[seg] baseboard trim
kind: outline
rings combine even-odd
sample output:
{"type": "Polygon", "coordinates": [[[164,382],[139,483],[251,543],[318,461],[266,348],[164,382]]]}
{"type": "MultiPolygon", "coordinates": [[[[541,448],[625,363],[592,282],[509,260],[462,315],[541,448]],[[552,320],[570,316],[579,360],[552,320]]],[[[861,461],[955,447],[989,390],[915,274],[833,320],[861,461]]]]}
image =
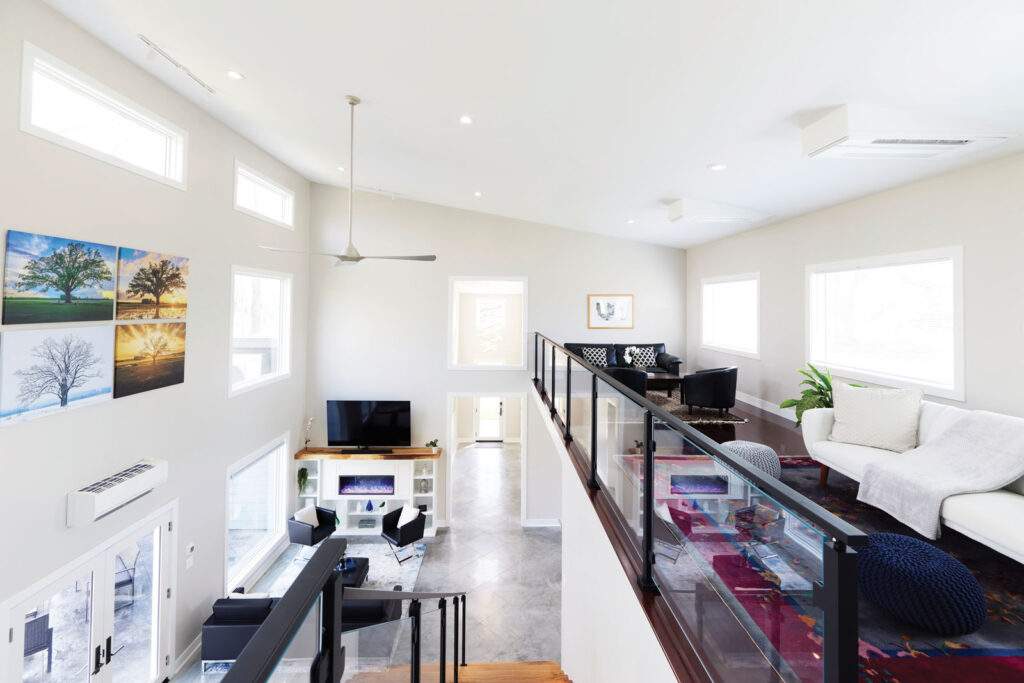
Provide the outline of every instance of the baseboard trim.
{"type": "Polygon", "coordinates": [[[522,520],[521,526],[529,528],[543,528],[560,527],[561,523],[559,519],[554,519],[535,518],[531,519],[522,520]]]}
{"type": "Polygon", "coordinates": [[[174,668],[174,672],[172,678],[177,677],[185,668],[191,664],[192,660],[198,656],[201,644],[201,634],[194,639],[175,661],[174,668]]]}
{"type": "Polygon", "coordinates": [[[737,392],[736,397],[738,400],[784,418],[792,422],[796,423],[795,409],[781,409],[777,404],[769,402],[755,396],[741,392],[737,392]]]}

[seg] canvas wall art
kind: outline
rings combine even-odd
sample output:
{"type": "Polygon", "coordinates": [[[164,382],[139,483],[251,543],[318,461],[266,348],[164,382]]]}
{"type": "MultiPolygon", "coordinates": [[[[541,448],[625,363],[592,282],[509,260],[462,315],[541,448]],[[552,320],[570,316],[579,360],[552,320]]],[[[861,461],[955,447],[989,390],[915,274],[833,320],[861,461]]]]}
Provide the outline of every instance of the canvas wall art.
{"type": "Polygon", "coordinates": [[[608,295],[590,294],[588,298],[588,329],[633,329],[633,295],[608,295]]]}
{"type": "Polygon", "coordinates": [[[4,270],[3,309],[2,324],[27,324],[111,320],[114,312],[114,276],[116,265],[116,248],[112,246],[11,230],[6,235],[6,254],[4,270]]]}
{"type": "Polygon", "coordinates": [[[114,328],[110,325],[54,329],[4,331],[0,338],[0,422],[10,422],[39,417],[111,399],[114,340],[114,328]]]}
{"type": "Polygon", "coordinates": [[[189,262],[187,258],[121,247],[118,255],[117,320],[166,320],[185,319],[187,310],[187,282],[189,274],[189,262]]]}
{"type": "Polygon", "coordinates": [[[185,323],[150,323],[146,324],[125,324],[117,326],[114,373],[114,397],[119,398],[184,382],[185,344],[185,323]]]}

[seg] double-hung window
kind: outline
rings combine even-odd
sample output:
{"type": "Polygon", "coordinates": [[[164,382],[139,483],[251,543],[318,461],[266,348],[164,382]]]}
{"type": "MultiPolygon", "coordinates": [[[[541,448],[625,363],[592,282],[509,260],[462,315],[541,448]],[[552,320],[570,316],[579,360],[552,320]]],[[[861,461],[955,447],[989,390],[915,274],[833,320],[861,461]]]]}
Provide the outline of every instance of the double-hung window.
{"type": "Polygon", "coordinates": [[[232,395],[289,375],[290,363],[291,275],[236,267],[232,274],[231,346],[230,386],[232,395]]]}
{"type": "Polygon", "coordinates": [[[21,120],[22,130],[55,143],[184,190],[188,133],[29,43],[25,43],[23,53],[21,120]]]}
{"type": "Polygon", "coordinates": [[[918,388],[933,396],[964,400],[962,327],[963,311],[962,271],[962,248],[957,247],[923,252],[808,267],[809,341],[809,362],[829,367],[835,375],[893,386],[918,388]]]}
{"type": "Polygon", "coordinates": [[[739,355],[759,357],[759,326],[760,322],[759,274],[749,274],[702,280],[701,301],[701,341],[703,347],[739,355]]]}

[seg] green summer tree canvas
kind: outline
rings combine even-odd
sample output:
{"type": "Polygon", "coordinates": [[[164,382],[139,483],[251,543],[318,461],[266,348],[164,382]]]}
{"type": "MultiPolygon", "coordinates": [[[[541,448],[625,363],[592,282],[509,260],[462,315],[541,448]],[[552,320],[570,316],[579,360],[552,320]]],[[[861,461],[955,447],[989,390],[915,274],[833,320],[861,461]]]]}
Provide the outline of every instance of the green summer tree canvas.
{"type": "Polygon", "coordinates": [[[116,247],[64,238],[10,230],[6,238],[2,324],[27,324],[111,320],[114,313],[114,274],[116,266],[116,247]]]}
{"type": "Polygon", "coordinates": [[[122,247],[118,251],[117,320],[150,320],[157,319],[172,320],[185,319],[187,310],[187,282],[189,271],[189,262],[187,258],[122,247]]]}

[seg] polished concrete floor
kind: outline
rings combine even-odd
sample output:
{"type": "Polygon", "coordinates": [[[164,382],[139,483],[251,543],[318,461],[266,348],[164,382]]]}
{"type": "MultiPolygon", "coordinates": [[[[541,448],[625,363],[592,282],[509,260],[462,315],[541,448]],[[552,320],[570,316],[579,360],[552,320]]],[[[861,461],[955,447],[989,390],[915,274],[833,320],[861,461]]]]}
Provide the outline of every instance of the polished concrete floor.
{"type": "MultiPolygon", "coordinates": [[[[455,452],[451,490],[454,496],[451,526],[430,540],[416,586],[421,591],[467,590],[467,661],[560,661],[561,585],[561,529],[521,527],[521,450],[518,444],[473,444],[461,448],[455,452]]],[[[424,620],[424,661],[437,661],[438,619],[435,614],[424,620]]],[[[451,650],[451,634],[449,630],[449,654],[451,650]]]]}

